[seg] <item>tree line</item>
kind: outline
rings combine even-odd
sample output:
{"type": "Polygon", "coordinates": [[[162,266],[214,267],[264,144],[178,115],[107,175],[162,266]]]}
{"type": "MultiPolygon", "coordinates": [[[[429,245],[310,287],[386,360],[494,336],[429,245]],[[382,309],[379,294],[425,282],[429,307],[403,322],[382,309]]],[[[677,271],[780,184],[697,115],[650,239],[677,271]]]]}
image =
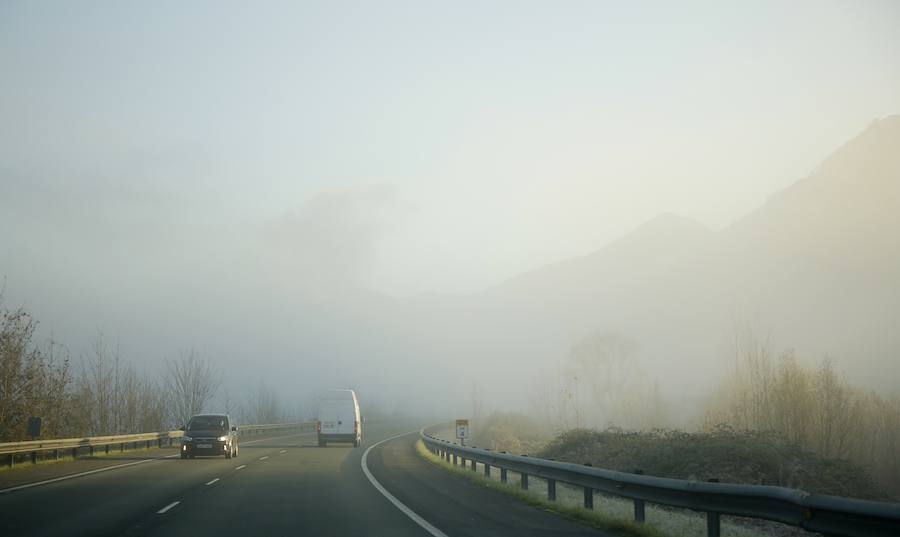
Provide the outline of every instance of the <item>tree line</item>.
{"type": "Polygon", "coordinates": [[[818,366],[813,367],[802,365],[791,349],[776,356],[770,342],[754,333],[751,329],[743,329],[736,334],[736,352],[733,372],[705,417],[708,429],[722,423],[741,430],[774,432],[795,445],[828,458],[849,460],[864,468],[893,495],[900,495],[900,398],[883,396],[870,390],[865,390],[848,383],[835,370],[829,358],[824,358],[818,366]]]}
{"type": "MultiPolygon", "coordinates": [[[[176,358],[166,360],[164,373],[155,377],[140,373],[132,364],[121,357],[118,346],[110,348],[99,332],[89,354],[74,361],[65,346],[53,340],[38,341],[36,336],[37,320],[24,308],[5,308],[0,295],[0,442],[27,440],[27,420],[33,416],[42,418],[41,438],[56,438],[111,435],[170,430],[184,425],[193,414],[209,411],[222,383],[222,372],[213,362],[194,351],[181,352],[176,358]]],[[[225,391],[225,409],[242,423],[274,423],[285,420],[287,416],[276,394],[261,384],[257,391],[236,405],[225,391]]]]}

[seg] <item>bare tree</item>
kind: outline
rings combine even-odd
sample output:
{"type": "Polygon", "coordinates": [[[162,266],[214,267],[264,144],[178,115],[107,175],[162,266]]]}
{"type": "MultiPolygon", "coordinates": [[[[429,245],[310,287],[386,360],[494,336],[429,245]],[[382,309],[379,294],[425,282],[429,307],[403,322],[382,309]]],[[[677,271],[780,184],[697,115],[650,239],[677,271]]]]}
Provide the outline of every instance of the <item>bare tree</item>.
{"type": "Polygon", "coordinates": [[[213,398],[221,382],[221,372],[206,358],[201,358],[192,350],[186,353],[182,353],[178,360],[166,360],[167,371],[166,385],[171,404],[172,417],[179,426],[187,423],[191,416],[204,410],[206,406],[213,398]]]}
{"type": "Polygon", "coordinates": [[[40,393],[40,382],[42,378],[42,357],[40,351],[32,343],[36,322],[29,313],[21,309],[13,311],[3,309],[0,313],[0,439],[18,439],[24,436],[24,421],[33,410],[35,399],[40,393]]]}

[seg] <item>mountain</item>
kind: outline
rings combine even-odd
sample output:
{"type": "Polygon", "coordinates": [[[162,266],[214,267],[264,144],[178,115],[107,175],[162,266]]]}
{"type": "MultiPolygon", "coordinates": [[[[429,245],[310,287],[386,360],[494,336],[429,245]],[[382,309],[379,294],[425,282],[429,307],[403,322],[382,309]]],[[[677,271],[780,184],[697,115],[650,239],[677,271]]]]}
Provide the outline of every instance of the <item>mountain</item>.
{"type": "Polygon", "coordinates": [[[447,372],[473,367],[480,378],[514,377],[499,389],[514,397],[527,391],[527,380],[566,356],[572,346],[589,333],[616,332],[634,341],[646,370],[669,392],[706,393],[733,365],[734,323],[749,323],[771,337],[776,351],[795,348],[799,357],[815,364],[827,354],[852,381],[887,392],[897,392],[900,382],[900,115],[877,121],[832,154],[807,177],[770,197],[764,205],[722,231],[713,232],[692,220],[668,214],[657,217],[599,251],[523,274],[475,295],[443,302],[427,311],[416,307],[415,322],[421,330],[437,329],[442,333],[444,357],[454,362],[447,372]]]}

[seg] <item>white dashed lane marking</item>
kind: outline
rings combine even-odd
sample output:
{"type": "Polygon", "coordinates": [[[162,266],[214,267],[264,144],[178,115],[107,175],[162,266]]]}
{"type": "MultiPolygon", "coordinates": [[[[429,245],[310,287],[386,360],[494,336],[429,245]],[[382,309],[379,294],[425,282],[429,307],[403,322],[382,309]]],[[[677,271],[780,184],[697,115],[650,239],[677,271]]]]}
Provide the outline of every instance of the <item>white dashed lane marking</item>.
{"type": "Polygon", "coordinates": [[[219,481],[219,478],[216,478],[206,483],[207,486],[211,485],[219,481]]]}
{"type": "Polygon", "coordinates": [[[267,459],[270,457],[266,456],[262,456],[264,457],[260,457],[258,460],[262,461],[267,459]]]}
{"type": "Polygon", "coordinates": [[[245,465],[241,465],[237,467],[236,466],[235,470],[239,470],[244,468],[247,466],[245,465]]]}
{"type": "Polygon", "coordinates": [[[176,506],[181,502],[177,501],[176,501],[164,507],[158,511],[156,512],[159,514],[163,514],[165,513],[176,506]]]}

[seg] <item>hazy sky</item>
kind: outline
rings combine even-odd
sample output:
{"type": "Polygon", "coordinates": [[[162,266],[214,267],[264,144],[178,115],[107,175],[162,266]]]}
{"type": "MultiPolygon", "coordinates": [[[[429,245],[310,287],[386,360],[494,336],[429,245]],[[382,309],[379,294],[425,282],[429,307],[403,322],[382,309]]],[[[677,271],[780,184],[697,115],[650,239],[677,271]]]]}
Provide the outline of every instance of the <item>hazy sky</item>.
{"type": "Polygon", "coordinates": [[[394,294],[473,291],[546,263],[595,250],[661,212],[675,212],[719,229],[761,204],[768,195],[809,173],[821,159],[876,118],[900,112],[900,3],[892,1],[735,2],[257,2],[6,2],[0,3],[0,207],[4,213],[0,268],[20,297],[29,292],[18,284],[33,267],[89,282],[97,260],[110,256],[153,274],[153,267],[204,258],[227,264],[254,264],[253,253],[272,249],[303,274],[316,274],[394,294]]]}

